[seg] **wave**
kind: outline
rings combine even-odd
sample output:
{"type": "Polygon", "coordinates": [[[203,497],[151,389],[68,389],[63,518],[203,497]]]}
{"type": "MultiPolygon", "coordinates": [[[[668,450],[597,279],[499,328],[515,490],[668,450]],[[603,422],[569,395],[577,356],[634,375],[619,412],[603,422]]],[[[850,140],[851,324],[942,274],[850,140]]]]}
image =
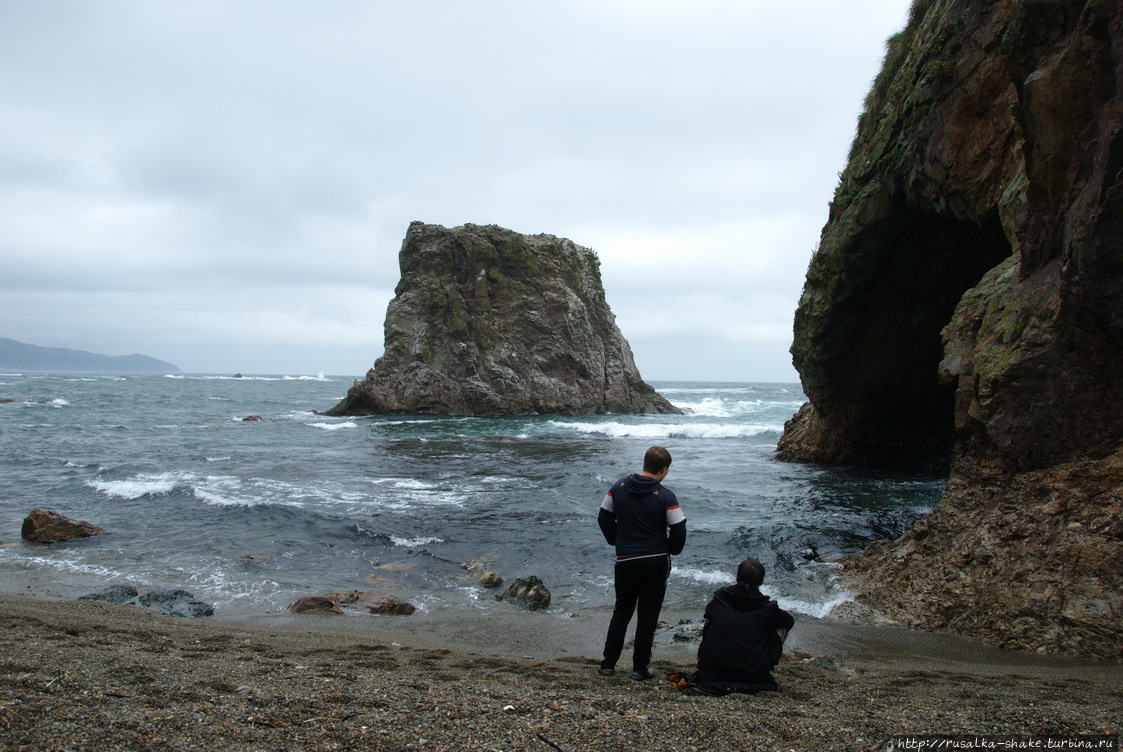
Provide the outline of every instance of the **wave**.
{"type": "Polygon", "coordinates": [[[211,381],[274,381],[278,382],[289,381],[303,381],[330,382],[334,380],[327,377],[322,370],[316,376],[308,375],[295,376],[285,375],[274,376],[270,375],[218,375],[214,374],[208,375],[190,375],[168,374],[165,378],[211,381]]]}
{"type": "MultiPolygon", "coordinates": [[[[768,584],[762,585],[760,589],[761,593],[777,601],[781,608],[811,617],[826,618],[834,608],[853,599],[853,595],[834,584],[833,577],[831,581],[816,585],[809,583],[796,584],[787,582],[788,588],[794,585],[797,589],[807,591],[797,595],[785,593],[768,584]]],[[[734,572],[725,570],[710,570],[688,567],[676,567],[672,571],[672,575],[687,579],[716,589],[735,582],[734,572]]]]}
{"type": "Polygon", "coordinates": [[[852,595],[845,591],[840,590],[828,595],[827,600],[816,602],[803,600],[796,598],[791,598],[771,596],[777,600],[781,608],[816,618],[825,618],[839,605],[853,600],[852,595]]]}
{"type": "Polygon", "coordinates": [[[358,428],[358,424],[352,421],[346,421],[348,422],[336,423],[326,423],[322,422],[305,424],[311,427],[318,428],[324,430],[332,431],[341,429],[354,428],[358,428]]]}
{"type": "Polygon", "coordinates": [[[108,496],[132,500],[146,496],[165,495],[175,490],[182,480],[170,474],[142,474],[129,479],[121,480],[104,480],[96,479],[87,481],[86,485],[108,496]]]}
{"type": "Polygon", "coordinates": [[[725,585],[733,584],[734,578],[730,571],[722,570],[705,570],[688,567],[676,567],[672,570],[672,574],[692,580],[700,583],[717,587],[725,585]]]}
{"type": "Polygon", "coordinates": [[[320,371],[317,376],[299,376],[295,377],[289,376],[284,376],[282,380],[311,381],[327,382],[332,380],[327,378],[326,379],[324,372],[320,371]]]}
{"type": "Polygon", "coordinates": [[[406,538],[390,534],[389,538],[395,545],[407,548],[413,549],[433,543],[443,543],[444,539],[437,537],[424,537],[406,538]]]}
{"type": "Polygon", "coordinates": [[[768,433],[777,433],[783,431],[783,424],[701,423],[684,423],[632,424],[617,422],[602,423],[571,421],[551,421],[551,425],[564,429],[582,433],[603,435],[615,438],[635,437],[652,439],[659,438],[703,438],[712,439],[752,437],[768,433]]]}
{"type": "Polygon", "coordinates": [[[289,484],[272,481],[247,480],[233,476],[202,476],[188,472],[168,472],[164,473],[142,473],[127,479],[116,480],[92,479],[85,484],[109,497],[132,500],[148,497],[167,496],[181,490],[206,504],[217,506],[237,506],[246,507],[262,505],[291,506],[302,506],[291,498],[307,495],[306,489],[289,484]]]}
{"type": "Polygon", "coordinates": [[[712,397],[705,397],[700,402],[673,401],[673,404],[691,415],[709,417],[733,418],[743,416],[780,411],[788,415],[795,412],[803,403],[798,401],[780,402],[760,399],[735,401],[712,397]]]}

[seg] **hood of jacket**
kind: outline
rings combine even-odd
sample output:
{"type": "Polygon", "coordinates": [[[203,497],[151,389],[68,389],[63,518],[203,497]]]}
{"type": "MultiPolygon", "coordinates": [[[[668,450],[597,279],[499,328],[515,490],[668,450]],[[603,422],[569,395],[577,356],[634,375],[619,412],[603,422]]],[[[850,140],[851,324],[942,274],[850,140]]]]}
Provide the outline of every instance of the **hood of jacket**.
{"type": "Polygon", "coordinates": [[[757,587],[743,583],[736,584],[724,587],[715,592],[715,597],[718,597],[732,608],[740,612],[746,612],[768,607],[777,608],[776,604],[767,596],[761,593],[757,587]]]}
{"type": "Polygon", "coordinates": [[[656,479],[636,473],[626,476],[625,483],[625,487],[631,494],[640,495],[652,492],[661,487],[661,483],[656,479]]]}

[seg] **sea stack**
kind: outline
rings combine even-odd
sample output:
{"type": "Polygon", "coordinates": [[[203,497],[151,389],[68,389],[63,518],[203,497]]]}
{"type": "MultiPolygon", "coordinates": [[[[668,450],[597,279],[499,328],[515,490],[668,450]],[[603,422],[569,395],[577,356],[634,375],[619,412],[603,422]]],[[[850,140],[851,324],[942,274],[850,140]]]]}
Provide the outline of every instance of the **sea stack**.
{"type": "Polygon", "coordinates": [[[343,400],[325,414],[338,416],[405,413],[492,416],[531,414],[578,415],[608,413],[635,414],[681,412],[643,381],[606,301],[596,254],[570,241],[550,235],[523,235],[501,227],[467,224],[453,229],[414,221],[409,227],[399,254],[401,277],[386,315],[384,353],[362,381],[356,381],[343,400]]]}
{"type": "Polygon", "coordinates": [[[935,509],[898,540],[877,543],[846,560],[842,578],[858,596],[850,611],[929,629],[946,629],[1017,649],[1100,658],[1123,658],[1123,60],[1123,4],[1112,1],[979,3],[966,0],[914,0],[906,29],[889,39],[884,67],[873,85],[817,251],[811,262],[795,321],[793,358],[809,402],[788,425],[778,447],[781,459],[865,466],[947,463],[950,479],[935,509]]]}

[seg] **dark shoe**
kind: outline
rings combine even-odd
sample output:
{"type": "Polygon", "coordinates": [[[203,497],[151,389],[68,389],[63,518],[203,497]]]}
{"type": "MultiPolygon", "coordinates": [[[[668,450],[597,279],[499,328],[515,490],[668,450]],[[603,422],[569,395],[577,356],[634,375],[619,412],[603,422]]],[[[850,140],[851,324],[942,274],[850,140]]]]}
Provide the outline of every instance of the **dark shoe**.
{"type": "Polygon", "coordinates": [[[608,666],[602,666],[598,669],[598,673],[604,676],[611,676],[615,675],[615,668],[608,666]]]}
{"type": "Polygon", "coordinates": [[[645,668],[635,670],[630,674],[630,678],[634,680],[647,680],[655,677],[655,673],[648,667],[643,667],[645,668]]]}

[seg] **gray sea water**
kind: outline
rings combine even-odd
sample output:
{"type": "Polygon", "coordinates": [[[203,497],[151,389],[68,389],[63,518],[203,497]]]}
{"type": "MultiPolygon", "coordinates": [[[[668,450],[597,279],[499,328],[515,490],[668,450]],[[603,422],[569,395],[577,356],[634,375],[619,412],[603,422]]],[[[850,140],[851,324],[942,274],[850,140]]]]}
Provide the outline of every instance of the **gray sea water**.
{"type": "Polygon", "coordinates": [[[56,594],[72,597],[114,584],[186,589],[228,615],[281,613],[296,597],[335,590],[378,589],[397,594],[423,608],[513,609],[476,585],[464,564],[477,560],[507,579],[538,574],[553,594],[552,611],[578,614],[608,609],[612,599],[612,553],[597,529],[596,513],[606,488],[618,477],[639,470],[644,450],[653,443],[667,446],[675,459],[665,484],[677,493],[688,519],[687,549],[675,559],[667,599],[669,608],[699,611],[715,587],[730,583],[736,563],[749,554],[763,560],[768,571],[766,590],[790,610],[821,617],[849,596],[834,581],[837,558],[874,540],[898,535],[935,503],[944,484],[943,476],[831,469],[776,462],[772,456],[783,426],[804,400],[798,384],[651,382],[664,396],[687,412],[681,416],[533,416],[503,419],[417,416],[331,418],[316,414],[342,399],[352,379],[325,375],[272,377],[0,374],[0,436],[0,577],[11,590],[30,576],[56,594]],[[101,525],[109,534],[67,544],[38,545],[20,539],[21,520],[36,506],[101,525]]]}

